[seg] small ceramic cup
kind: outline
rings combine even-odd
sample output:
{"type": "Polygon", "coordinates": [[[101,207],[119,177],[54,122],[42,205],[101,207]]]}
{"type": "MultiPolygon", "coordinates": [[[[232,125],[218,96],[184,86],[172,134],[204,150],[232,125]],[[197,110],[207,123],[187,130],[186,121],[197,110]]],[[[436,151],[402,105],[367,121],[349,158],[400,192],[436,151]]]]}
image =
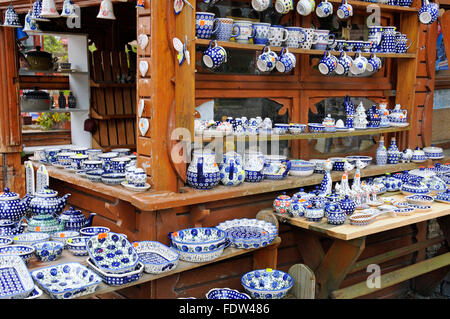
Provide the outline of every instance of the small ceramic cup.
{"type": "Polygon", "coordinates": [[[378,58],[374,52],[369,59],[367,63],[367,65],[366,70],[369,72],[376,72],[381,68],[382,64],[381,59],[378,58]]]}
{"type": "Polygon", "coordinates": [[[303,36],[303,32],[301,35],[300,33],[299,48],[300,48],[309,50],[313,44],[315,32],[315,29],[309,28],[302,28],[302,30],[306,35],[306,39],[301,37],[303,36]]]}
{"type": "Polygon", "coordinates": [[[89,160],[96,160],[98,159],[98,155],[103,153],[104,152],[100,149],[89,149],[85,152],[87,156],[88,154],[89,160]]]}
{"type": "Polygon", "coordinates": [[[333,45],[335,41],[335,36],[336,35],[328,33],[331,31],[327,30],[315,30],[315,33],[313,43],[313,48],[319,50],[327,50],[328,47],[333,45]]]}
{"type": "Polygon", "coordinates": [[[139,187],[144,187],[146,183],[147,177],[146,172],[141,168],[136,168],[134,171],[133,178],[134,186],[139,187]]]}
{"type": "Polygon", "coordinates": [[[275,5],[275,9],[278,13],[282,14],[286,14],[290,11],[294,9],[294,5],[293,0],[276,0],[275,5]]]}
{"type": "Polygon", "coordinates": [[[227,54],[225,49],[217,44],[217,40],[214,40],[210,42],[210,43],[207,50],[204,51],[202,60],[206,67],[210,68],[211,69],[215,69],[221,66],[227,59],[227,54]]]}
{"type": "Polygon", "coordinates": [[[288,36],[288,32],[283,26],[279,25],[272,25],[270,28],[269,38],[269,42],[270,46],[281,46],[283,42],[287,40],[288,36]]]}
{"type": "Polygon", "coordinates": [[[255,35],[253,39],[253,44],[265,45],[267,44],[269,40],[270,28],[270,23],[261,23],[257,22],[259,23],[253,23],[253,27],[255,31],[255,35]]]}
{"type": "Polygon", "coordinates": [[[334,72],[337,66],[337,59],[328,51],[327,50],[324,54],[323,58],[321,60],[318,65],[319,72],[325,75],[329,75],[334,72]]]}
{"type": "Polygon", "coordinates": [[[256,64],[257,64],[257,68],[262,72],[269,72],[273,70],[275,68],[278,57],[276,53],[270,50],[270,47],[266,46],[263,49],[262,54],[258,56],[256,64]]]}
{"type": "Polygon", "coordinates": [[[300,40],[301,39],[306,39],[307,36],[305,31],[300,27],[285,27],[288,32],[288,37],[285,43],[286,46],[292,48],[298,48],[300,40]],[[301,36],[299,35],[302,34],[301,36]]]}
{"type": "Polygon", "coordinates": [[[215,32],[215,36],[218,41],[229,41],[231,37],[236,37],[240,35],[240,28],[238,25],[234,24],[234,20],[230,18],[218,18],[214,21],[217,25],[217,31],[215,32]]]}
{"type": "Polygon", "coordinates": [[[323,18],[328,16],[332,14],[333,12],[333,7],[332,3],[327,1],[328,0],[325,0],[320,3],[319,4],[316,9],[316,13],[318,17],[323,18]]]}
{"type": "Polygon", "coordinates": [[[305,16],[309,15],[315,8],[315,4],[314,0],[300,0],[297,4],[296,10],[300,15],[305,16]]]}
{"type": "Polygon", "coordinates": [[[290,53],[287,47],[282,49],[280,56],[277,62],[276,63],[276,68],[279,72],[283,73],[287,73],[291,71],[296,65],[296,59],[294,54],[290,53]]]}
{"type": "Polygon", "coordinates": [[[367,59],[361,55],[361,52],[357,52],[354,59],[353,60],[352,66],[350,68],[350,72],[355,75],[357,75],[362,74],[365,70],[366,72],[367,64],[367,59]]]}
{"type": "Polygon", "coordinates": [[[134,171],[136,168],[136,166],[130,165],[129,164],[126,168],[125,173],[125,178],[128,184],[133,185],[134,185],[134,171]]]}
{"type": "Polygon", "coordinates": [[[70,156],[71,162],[71,168],[74,170],[80,171],[84,170],[83,162],[87,160],[88,160],[88,155],[80,154],[77,154],[70,156]]]}
{"type": "Polygon", "coordinates": [[[342,0],[342,4],[339,7],[337,11],[337,16],[342,20],[347,19],[352,16],[353,16],[353,9],[351,5],[349,4],[348,4],[347,0],[342,0]]]}
{"type": "Polygon", "coordinates": [[[119,157],[111,159],[111,164],[113,173],[118,173],[125,174],[126,166],[131,160],[130,158],[126,157],[119,157]]]}
{"type": "Polygon", "coordinates": [[[270,6],[271,0],[252,0],[252,6],[255,11],[259,11],[260,12],[265,10],[270,6]]]}
{"type": "Polygon", "coordinates": [[[74,152],[63,152],[57,154],[57,163],[60,165],[62,165],[67,168],[72,166],[71,165],[71,156],[76,155],[74,152]]]}
{"type": "Polygon", "coordinates": [[[335,71],[336,74],[341,75],[345,75],[348,73],[353,62],[351,57],[348,56],[345,51],[342,50],[340,55],[338,59],[337,65],[335,71]]]}
{"type": "Polygon", "coordinates": [[[239,27],[240,32],[238,36],[235,37],[236,42],[241,43],[250,43],[250,39],[253,39],[255,35],[255,31],[252,25],[253,24],[251,21],[241,20],[235,20],[234,24],[239,27]]]}
{"type": "Polygon", "coordinates": [[[217,30],[217,28],[213,30],[214,23],[216,19],[215,18],[214,19],[215,15],[214,13],[202,12],[197,12],[196,14],[195,27],[196,33],[196,37],[202,39],[210,39],[212,34],[214,34],[217,30]]]}
{"type": "Polygon", "coordinates": [[[84,171],[97,170],[102,168],[102,161],[98,160],[88,160],[84,161],[82,166],[84,171]]]}
{"type": "Polygon", "coordinates": [[[364,47],[364,41],[353,41],[353,51],[358,52],[362,52],[364,47]]]}

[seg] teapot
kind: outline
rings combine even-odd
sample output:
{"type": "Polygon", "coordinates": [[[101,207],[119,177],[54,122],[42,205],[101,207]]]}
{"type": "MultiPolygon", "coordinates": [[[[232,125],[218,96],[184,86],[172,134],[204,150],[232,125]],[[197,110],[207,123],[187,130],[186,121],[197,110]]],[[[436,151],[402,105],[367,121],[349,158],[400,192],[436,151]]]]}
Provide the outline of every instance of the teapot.
{"type": "Polygon", "coordinates": [[[394,108],[390,113],[388,117],[390,122],[395,123],[406,123],[407,119],[407,110],[402,110],[400,104],[396,104],[394,108]]]}
{"type": "Polygon", "coordinates": [[[330,194],[325,197],[329,200],[328,201],[325,205],[324,210],[325,217],[326,217],[329,224],[338,225],[345,223],[347,215],[345,211],[341,209],[340,202],[340,196],[336,193],[334,192],[330,194]]]}
{"type": "Polygon", "coordinates": [[[22,224],[22,219],[18,222],[14,222],[10,220],[6,219],[0,219],[0,236],[7,236],[7,237],[21,233],[25,230],[22,224]]]}
{"type": "Polygon", "coordinates": [[[34,216],[30,219],[24,217],[28,225],[28,230],[31,231],[43,232],[46,233],[51,234],[55,232],[64,230],[65,221],[60,221],[50,213],[41,213],[34,216]]]}
{"type": "Polygon", "coordinates": [[[3,193],[0,196],[0,219],[6,219],[12,222],[17,222],[27,213],[29,206],[30,201],[32,198],[26,195],[22,200],[17,193],[11,192],[9,188],[5,188],[3,193]]]}
{"type": "Polygon", "coordinates": [[[58,192],[52,190],[47,187],[45,187],[42,191],[36,192],[34,198],[30,201],[30,205],[29,205],[33,215],[42,214],[49,214],[56,215],[60,213],[64,208],[66,204],[68,198],[72,194],[67,194],[62,197],[57,197],[58,192]]]}
{"type": "Polygon", "coordinates": [[[223,162],[219,166],[221,182],[227,186],[235,186],[239,185],[243,183],[245,178],[245,171],[243,165],[243,161],[241,155],[233,151],[223,154],[223,162]]]}
{"type": "Polygon", "coordinates": [[[58,219],[60,222],[65,221],[64,230],[77,231],[78,231],[82,228],[91,226],[93,218],[96,214],[97,213],[91,213],[88,218],[85,217],[83,213],[79,210],[77,210],[73,207],[71,205],[70,209],[62,212],[58,219]]]}

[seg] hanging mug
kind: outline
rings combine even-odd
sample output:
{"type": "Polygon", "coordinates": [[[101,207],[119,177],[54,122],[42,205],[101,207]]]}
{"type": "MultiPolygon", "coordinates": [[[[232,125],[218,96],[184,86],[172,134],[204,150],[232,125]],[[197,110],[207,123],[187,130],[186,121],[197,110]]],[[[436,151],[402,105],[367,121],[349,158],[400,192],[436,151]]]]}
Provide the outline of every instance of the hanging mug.
{"type": "Polygon", "coordinates": [[[315,4],[314,0],[300,0],[297,4],[297,8],[296,6],[297,11],[300,15],[305,16],[309,15],[315,8],[315,4]]]}
{"type": "Polygon", "coordinates": [[[256,64],[257,64],[257,68],[262,72],[267,72],[272,71],[275,67],[278,57],[276,53],[270,50],[270,47],[266,46],[265,46],[261,55],[258,56],[256,64]]]}
{"type": "Polygon", "coordinates": [[[344,75],[348,73],[353,62],[351,57],[347,55],[345,51],[341,50],[341,53],[339,57],[335,71],[336,74],[340,75],[344,75]]]}
{"type": "Polygon", "coordinates": [[[275,10],[280,14],[286,14],[294,8],[293,0],[276,0],[275,6],[275,10]]]}
{"type": "Polygon", "coordinates": [[[435,3],[430,3],[429,0],[423,0],[422,2],[422,6],[419,11],[418,13],[419,19],[420,22],[424,24],[430,24],[434,23],[437,19],[439,15],[439,6],[435,3]]]}
{"type": "Polygon", "coordinates": [[[352,16],[353,16],[353,9],[351,5],[349,4],[348,4],[347,0],[342,0],[342,4],[339,7],[337,11],[337,16],[341,19],[346,19],[352,16]]]}
{"type": "Polygon", "coordinates": [[[217,68],[223,64],[227,59],[227,54],[224,48],[220,46],[218,46],[217,41],[218,40],[215,40],[211,41],[208,48],[203,54],[203,63],[209,68],[213,69],[217,68]]]}
{"type": "Polygon", "coordinates": [[[381,59],[378,58],[375,53],[373,54],[372,54],[367,63],[367,68],[366,66],[367,71],[372,72],[376,72],[381,68],[382,64],[381,59]]]}
{"type": "Polygon", "coordinates": [[[337,59],[328,51],[327,50],[324,54],[323,58],[321,60],[318,65],[319,72],[325,75],[329,75],[334,72],[337,66],[337,59]]]}
{"type": "Polygon", "coordinates": [[[271,0],[252,0],[252,6],[255,11],[259,11],[260,12],[265,10],[270,6],[271,0]]]}
{"type": "Polygon", "coordinates": [[[287,73],[289,72],[295,67],[296,63],[296,59],[294,54],[290,53],[287,47],[286,47],[282,49],[280,56],[277,62],[276,63],[276,68],[279,72],[283,73],[287,73]]]}
{"type": "Polygon", "coordinates": [[[327,17],[333,13],[333,7],[332,3],[327,1],[328,0],[324,0],[317,6],[316,11],[317,16],[321,18],[327,17]]]}
{"type": "Polygon", "coordinates": [[[350,72],[355,75],[357,75],[361,74],[366,71],[367,64],[367,60],[366,58],[362,56],[360,52],[357,52],[354,59],[353,60],[352,66],[350,68],[350,72]]]}

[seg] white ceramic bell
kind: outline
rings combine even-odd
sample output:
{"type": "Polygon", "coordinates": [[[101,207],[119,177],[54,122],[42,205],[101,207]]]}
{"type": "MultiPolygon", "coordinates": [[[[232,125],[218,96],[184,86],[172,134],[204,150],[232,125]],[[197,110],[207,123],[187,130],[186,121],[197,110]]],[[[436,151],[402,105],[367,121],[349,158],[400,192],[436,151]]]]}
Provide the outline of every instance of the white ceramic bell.
{"type": "Polygon", "coordinates": [[[64,0],[63,7],[61,14],[61,17],[74,18],[78,18],[78,14],[77,16],[75,9],[75,6],[72,0],[64,0]]]}
{"type": "Polygon", "coordinates": [[[42,7],[42,0],[35,0],[32,7],[31,16],[30,15],[31,20],[42,21],[49,21],[51,20],[41,17],[40,15],[42,7]]]}
{"type": "Polygon", "coordinates": [[[116,18],[113,11],[113,5],[111,1],[109,0],[103,0],[100,5],[100,8],[97,18],[106,19],[115,20],[116,18]]]}
{"type": "Polygon", "coordinates": [[[5,27],[9,27],[18,28],[23,26],[20,23],[19,18],[11,2],[5,12],[4,24],[2,25],[5,27]]]}
{"type": "Polygon", "coordinates": [[[41,32],[41,30],[39,28],[39,26],[36,20],[31,19],[32,15],[31,9],[25,17],[24,27],[23,31],[28,33],[31,34],[35,33],[36,32],[41,32]]]}
{"type": "Polygon", "coordinates": [[[56,18],[61,17],[56,9],[56,8],[54,0],[43,0],[42,3],[42,8],[40,14],[41,17],[48,18],[56,18]]]}

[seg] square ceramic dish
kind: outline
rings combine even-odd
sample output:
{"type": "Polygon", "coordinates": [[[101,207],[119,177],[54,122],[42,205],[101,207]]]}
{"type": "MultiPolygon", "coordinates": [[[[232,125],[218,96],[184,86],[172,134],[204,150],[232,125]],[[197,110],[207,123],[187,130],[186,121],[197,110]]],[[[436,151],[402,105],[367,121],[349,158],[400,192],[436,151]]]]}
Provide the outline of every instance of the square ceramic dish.
{"type": "Polygon", "coordinates": [[[293,285],[294,281],[290,275],[280,270],[264,269],[260,269],[258,270],[250,271],[242,276],[241,283],[245,289],[250,295],[252,298],[261,299],[280,299],[284,297],[293,285]]]}
{"type": "Polygon", "coordinates": [[[43,293],[41,289],[36,286],[35,286],[33,290],[25,299],[35,299],[39,298],[42,294],[43,293]]]}
{"type": "Polygon", "coordinates": [[[28,232],[20,234],[13,236],[14,244],[24,245],[28,245],[32,246],[34,244],[41,241],[46,241],[50,240],[50,236],[48,233],[40,232],[28,232]]]}
{"type": "Polygon", "coordinates": [[[167,272],[171,270],[176,268],[179,258],[179,254],[174,250],[159,242],[153,241],[142,241],[140,242],[134,242],[133,246],[138,254],[139,258],[139,261],[143,263],[145,268],[144,270],[146,273],[157,274],[167,272]]]}
{"type": "Polygon", "coordinates": [[[32,246],[24,245],[9,245],[7,246],[0,247],[0,255],[15,255],[21,257],[26,264],[32,257],[36,249],[32,246]]]}
{"type": "Polygon", "coordinates": [[[139,280],[142,275],[144,269],[144,265],[140,262],[136,265],[134,269],[128,272],[120,274],[115,274],[107,273],[98,268],[94,263],[91,258],[87,258],[88,267],[90,268],[101,277],[104,282],[109,285],[114,286],[120,286],[132,282],[139,280]]]}
{"type": "Polygon", "coordinates": [[[32,278],[24,262],[20,257],[12,255],[8,255],[6,256],[0,256],[0,299],[19,299],[26,298],[33,291],[35,286],[32,278]]]}
{"type": "Polygon", "coordinates": [[[117,274],[129,272],[135,268],[139,260],[139,257],[136,251],[128,240],[120,234],[110,232],[108,233],[103,233],[96,236],[91,236],[86,244],[89,255],[96,266],[98,268],[103,272],[117,274]]]}
{"type": "Polygon", "coordinates": [[[77,262],[71,262],[38,269],[31,272],[31,275],[37,284],[53,298],[58,299],[70,299],[93,293],[101,282],[101,278],[91,270],[77,262]]]}

